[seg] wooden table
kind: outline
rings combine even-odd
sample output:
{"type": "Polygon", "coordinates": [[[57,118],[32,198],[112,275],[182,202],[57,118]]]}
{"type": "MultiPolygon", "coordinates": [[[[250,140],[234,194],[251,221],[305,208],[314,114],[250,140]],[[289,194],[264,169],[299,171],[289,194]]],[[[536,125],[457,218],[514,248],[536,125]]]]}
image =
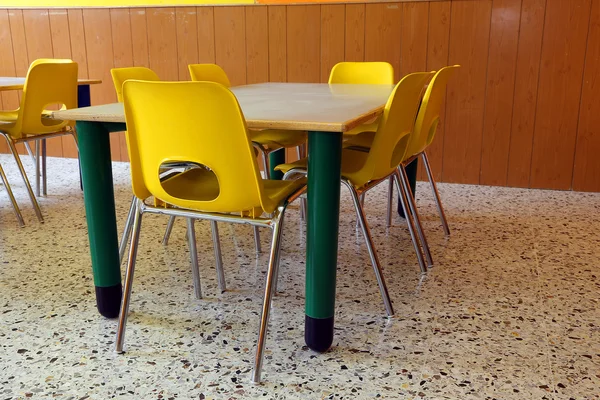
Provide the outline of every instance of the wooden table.
{"type": "MultiPolygon", "coordinates": [[[[90,85],[95,84],[99,84],[103,81],[96,79],[78,79],[78,107],[86,107],[91,105],[90,94],[90,85]]],[[[20,77],[0,77],[0,91],[17,90],[23,89],[25,82],[26,78],[20,77]]]]}
{"type": "MultiPolygon", "coordinates": [[[[317,351],[327,351],[333,340],[339,217],[342,134],[380,114],[393,88],[391,85],[345,85],[278,83],[266,83],[231,88],[240,104],[249,128],[257,129],[274,128],[290,130],[308,130],[308,195],[305,326],[305,338],[307,346],[317,351]]],[[[122,292],[110,153],[109,132],[126,130],[123,104],[117,103],[91,107],[54,112],[53,118],[77,121],[86,213],[98,308],[101,314],[112,319],[118,316],[122,292]]]]}

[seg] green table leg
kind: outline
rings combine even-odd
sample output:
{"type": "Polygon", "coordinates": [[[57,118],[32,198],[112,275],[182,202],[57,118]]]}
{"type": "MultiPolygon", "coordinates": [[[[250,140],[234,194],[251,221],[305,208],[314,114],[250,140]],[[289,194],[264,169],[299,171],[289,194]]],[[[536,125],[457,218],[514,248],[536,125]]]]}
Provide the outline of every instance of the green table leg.
{"type": "Polygon", "coordinates": [[[279,180],[283,179],[283,172],[274,170],[277,165],[284,164],[285,162],[286,148],[281,149],[277,150],[270,153],[269,157],[270,179],[279,180]]]}
{"type": "Polygon", "coordinates": [[[122,292],[120,268],[118,249],[118,242],[111,161],[109,131],[125,128],[108,124],[89,122],[77,122],[76,126],[79,140],[79,149],[87,224],[97,305],[100,314],[109,318],[118,318],[122,292]]]}
{"type": "Polygon", "coordinates": [[[305,340],[308,347],[316,351],[323,352],[329,349],[333,341],[338,239],[340,195],[340,181],[342,134],[319,132],[309,132],[308,141],[308,194],[306,285],[306,299],[305,340]]]}
{"type": "MultiPolygon", "coordinates": [[[[418,158],[417,158],[405,168],[413,195],[414,196],[416,192],[416,181],[418,166],[418,158]]],[[[402,208],[400,198],[398,198],[397,206],[398,214],[403,218],[405,217],[402,208]]]]}

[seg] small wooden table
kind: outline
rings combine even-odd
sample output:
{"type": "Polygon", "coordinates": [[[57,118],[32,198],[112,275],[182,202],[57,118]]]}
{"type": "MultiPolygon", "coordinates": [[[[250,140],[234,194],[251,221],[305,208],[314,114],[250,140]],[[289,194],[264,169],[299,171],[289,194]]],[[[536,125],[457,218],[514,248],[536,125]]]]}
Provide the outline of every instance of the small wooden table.
{"type": "MultiPolygon", "coordinates": [[[[266,83],[231,88],[240,104],[249,128],[258,129],[275,128],[289,130],[308,130],[308,195],[305,327],[305,342],[312,350],[327,351],[333,340],[339,217],[342,134],[380,114],[392,90],[393,85],[367,85],[266,83]]],[[[109,141],[109,132],[126,130],[123,104],[117,103],[91,107],[54,112],[53,118],[77,121],[86,213],[98,308],[101,314],[112,319],[118,316],[122,292],[109,141]]]]}

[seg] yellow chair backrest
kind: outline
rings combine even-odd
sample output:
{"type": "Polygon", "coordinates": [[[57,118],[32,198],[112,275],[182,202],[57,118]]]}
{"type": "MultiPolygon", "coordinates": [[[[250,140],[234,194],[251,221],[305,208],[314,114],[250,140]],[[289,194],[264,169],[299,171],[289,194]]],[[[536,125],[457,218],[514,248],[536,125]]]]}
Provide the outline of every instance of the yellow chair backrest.
{"type": "Polygon", "coordinates": [[[352,180],[355,185],[361,186],[370,181],[380,179],[392,173],[402,160],[406,152],[420,101],[426,84],[433,74],[432,72],[420,72],[407,75],[396,85],[386,104],[365,163],[360,170],[352,174],[352,180]]]}
{"type": "Polygon", "coordinates": [[[192,81],[205,81],[216,82],[228,88],[231,86],[229,79],[225,71],[219,66],[215,64],[190,64],[188,66],[192,81]]]}
{"type": "Polygon", "coordinates": [[[63,59],[38,59],[32,63],[28,71],[21,99],[17,120],[11,134],[18,138],[25,134],[31,135],[58,132],[71,123],[68,121],[60,121],[43,117],[43,112],[53,105],[60,105],[62,109],[77,108],[77,87],[78,65],[71,60],[63,59]]]}
{"type": "Polygon", "coordinates": [[[115,68],[111,69],[111,74],[117,95],[118,101],[122,103],[123,101],[123,85],[126,80],[160,81],[160,80],[157,74],[152,70],[148,68],[144,67],[126,67],[122,68],[115,68]]]}
{"type": "Polygon", "coordinates": [[[240,212],[263,208],[264,192],[263,184],[252,145],[248,138],[246,123],[239,105],[233,93],[220,84],[212,82],[155,82],[127,81],[124,86],[128,146],[131,163],[131,169],[134,195],[142,199],[152,195],[161,200],[176,206],[214,212],[240,212]],[[159,178],[159,169],[162,164],[171,162],[186,162],[208,167],[217,177],[220,192],[214,199],[200,200],[176,197],[165,190],[159,178]],[[165,130],[170,132],[168,139],[164,134],[165,130]]]}
{"type": "Polygon", "coordinates": [[[392,65],[386,62],[340,62],[333,67],[330,73],[328,84],[394,84],[394,71],[392,65]]]}
{"type": "Polygon", "coordinates": [[[439,122],[442,103],[446,92],[447,83],[450,77],[461,65],[455,65],[442,68],[434,75],[425,92],[417,117],[413,134],[406,154],[407,158],[420,153],[426,149],[432,143],[439,122]]]}

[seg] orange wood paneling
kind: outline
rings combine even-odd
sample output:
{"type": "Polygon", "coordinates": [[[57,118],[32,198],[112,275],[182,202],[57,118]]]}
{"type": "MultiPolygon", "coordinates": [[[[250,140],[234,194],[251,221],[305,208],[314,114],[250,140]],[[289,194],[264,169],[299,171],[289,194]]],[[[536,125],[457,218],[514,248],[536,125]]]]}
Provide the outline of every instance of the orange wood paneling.
{"type": "MultiPolygon", "coordinates": [[[[110,71],[114,66],[114,59],[112,37],[111,17],[109,9],[86,9],[82,11],[85,31],[85,43],[87,52],[88,70],[89,75],[103,80],[103,84],[96,87],[91,93],[91,98],[92,104],[102,104],[116,102],[116,93],[113,86],[110,71]]],[[[112,134],[110,142],[111,146],[111,156],[114,161],[121,161],[121,153],[120,138],[118,134],[112,134]]]]}
{"type": "Polygon", "coordinates": [[[320,5],[303,5],[301,6],[287,6],[287,78],[288,82],[320,82],[320,76],[320,5]]]}
{"type": "Polygon", "coordinates": [[[600,89],[600,0],[593,0],[591,13],[589,34],[587,42],[587,50],[578,129],[572,186],[574,190],[593,191],[600,191],[600,136],[599,132],[600,126],[600,97],[598,93],[600,89]]]}
{"type": "Polygon", "coordinates": [[[379,4],[366,4],[365,17],[365,61],[387,61],[393,65],[395,73],[395,79],[399,81],[400,75],[401,49],[401,40],[402,4],[398,3],[383,3],[379,4]]]}
{"type": "Polygon", "coordinates": [[[246,76],[248,84],[265,82],[269,82],[269,42],[268,19],[268,10],[266,6],[259,6],[255,7],[246,7],[246,42],[247,72],[246,76]]]}
{"type": "Polygon", "coordinates": [[[197,32],[199,63],[215,63],[215,48],[214,25],[214,7],[197,7],[197,32]]]}
{"type": "Polygon", "coordinates": [[[345,19],[345,61],[364,61],[365,26],[365,4],[346,4],[345,19]]]}
{"type": "Polygon", "coordinates": [[[449,64],[461,64],[462,68],[458,72],[450,81],[447,94],[446,121],[442,175],[444,180],[456,182],[476,184],[479,180],[481,150],[489,40],[491,9],[492,1],[463,1],[452,1],[449,56],[449,64]]]}
{"type": "Polygon", "coordinates": [[[233,86],[246,84],[246,65],[245,8],[240,6],[234,7],[216,7],[214,10],[215,32],[215,43],[216,63],[220,65],[226,72],[233,86]]]}
{"type": "Polygon", "coordinates": [[[147,21],[147,26],[149,57],[150,68],[154,70],[162,80],[177,81],[179,75],[177,49],[177,38],[175,12],[175,8],[149,8],[146,13],[147,21]]]}
{"type": "Polygon", "coordinates": [[[546,0],[523,0],[521,18],[516,70],[515,87],[513,102],[513,114],[510,141],[507,180],[507,186],[528,187],[531,161],[535,117],[537,101],[540,62],[546,0]]]}
{"type": "MultiPolygon", "coordinates": [[[[110,14],[114,63],[114,67],[118,68],[125,67],[129,67],[134,65],[133,58],[133,46],[131,30],[131,25],[130,10],[126,8],[119,8],[117,9],[112,9],[110,14]]],[[[119,132],[111,134],[111,140],[119,139],[120,153],[120,161],[129,161],[128,155],[126,150],[127,146],[124,132],[119,132]]],[[[112,81],[103,83],[104,85],[113,84],[113,90],[116,90],[112,81]]]]}
{"type": "MultiPolygon", "coordinates": [[[[6,29],[0,29],[0,52],[4,56],[0,58],[0,75],[5,76],[15,76],[15,70],[12,37],[10,30],[5,28],[6,29]]],[[[18,95],[16,91],[4,91],[0,93],[1,106],[3,110],[11,110],[16,109],[19,105],[18,95]]],[[[9,15],[7,10],[0,10],[0,26],[5,27],[9,26],[9,15]]],[[[8,152],[8,146],[3,136],[0,140],[0,152],[4,153],[8,152]]]]}
{"type": "MultiPolygon", "coordinates": [[[[11,10],[9,13],[9,20],[13,46],[13,53],[15,68],[15,72],[17,76],[26,76],[28,70],[29,64],[27,50],[26,38],[23,13],[21,10],[11,10]]],[[[27,154],[23,144],[18,144],[17,149],[20,154],[27,154]]],[[[15,109],[18,108],[19,104],[18,103],[9,108],[15,109]]],[[[21,95],[19,91],[19,102],[21,95]]]]}
{"type": "Polygon", "coordinates": [[[133,52],[133,65],[136,66],[150,67],[148,41],[146,9],[135,8],[130,10],[131,35],[133,52]]]}
{"type": "MultiPolygon", "coordinates": [[[[66,9],[50,9],[49,14],[50,26],[52,42],[52,46],[54,57],[61,58],[72,59],[69,31],[68,13],[66,9]]],[[[77,157],[77,151],[75,143],[72,137],[68,136],[59,137],[61,148],[61,156],[66,157],[77,157]]]]}
{"type": "Polygon", "coordinates": [[[287,18],[287,6],[268,6],[269,49],[269,82],[287,82],[287,32],[286,28],[287,18]]]}
{"type": "Polygon", "coordinates": [[[487,83],[481,157],[480,184],[506,186],[510,142],[516,67],[521,8],[521,0],[494,0],[492,9],[489,56],[488,61],[487,83]]]}
{"type": "Polygon", "coordinates": [[[176,9],[176,25],[178,76],[178,80],[190,80],[188,65],[198,63],[199,58],[198,49],[197,20],[196,7],[180,7],[176,9]]]}
{"type": "Polygon", "coordinates": [[[339,62],[344,61],[345,55],[345,5],[321,5],[321,58],[320,65],[321,69],[320,82],[327,82],[332,67],[339,62]]]}
{"type": "Polygon", "coordinates": [[[541,188],[570,189],[572,181],[576,136],[587,38],[590,15],[591,0],[554,0],[547,2],[541,62],[537,109],[536,116],[530,182],[530,187],[541,188]]]}
{"type": "Polygon", "coordinates": [[[402,14],[401,33],[401,45],[400,75],[401,77],[413,72],[424,71],[427,67],[427,52],[428,34],[429,8],[430,4],[427,2],[420,2],[416,3],[402,3],[403,10],[402,14]]]}
{"type": "MultiPolygon", "coordinates": [[[[450,1],[431,3],[429,10],[427,56],[427,70],[435,70],[448,65],[451,5],[450,1]]],[[[441,107],[440,122],[438,125],[435,138],[427,151],[428,156],[435,180],[441,180],[444,137],[445,125],[445,115],[446,103],[444,102],[441,107]]]]}

